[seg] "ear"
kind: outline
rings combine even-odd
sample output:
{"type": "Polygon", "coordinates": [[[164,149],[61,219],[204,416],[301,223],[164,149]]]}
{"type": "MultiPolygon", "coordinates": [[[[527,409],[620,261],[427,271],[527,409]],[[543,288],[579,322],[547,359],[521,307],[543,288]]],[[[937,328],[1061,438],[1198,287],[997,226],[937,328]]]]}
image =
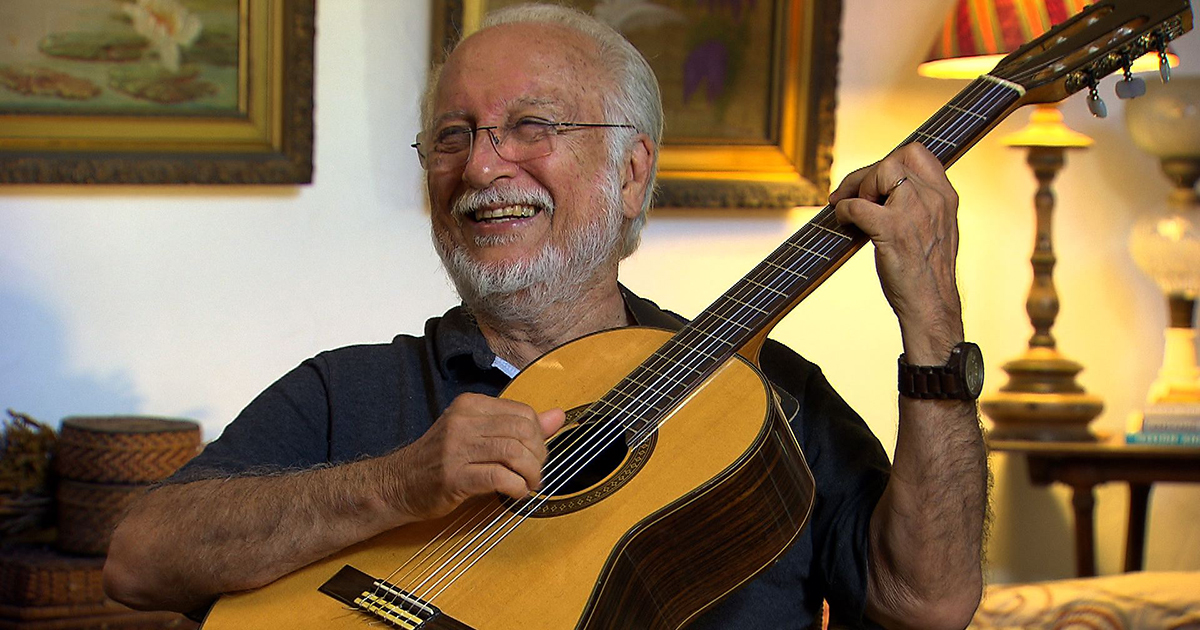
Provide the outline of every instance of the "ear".
{"type": "Polygon", "coordinates": [[[631,220],[637,217],[642,211],[643,203],[650,184],[651,168],[653,163],[655,143],[649,136],[640,132],[627,147],[628,154],[622,163],[621,184],[621,192],[624,216],[631,220]]]}

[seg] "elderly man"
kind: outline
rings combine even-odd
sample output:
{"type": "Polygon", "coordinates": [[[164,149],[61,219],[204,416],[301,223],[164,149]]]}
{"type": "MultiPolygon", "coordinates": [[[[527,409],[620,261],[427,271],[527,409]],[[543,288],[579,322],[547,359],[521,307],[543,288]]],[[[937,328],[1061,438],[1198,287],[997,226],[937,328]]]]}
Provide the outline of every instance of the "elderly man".
{"type": "MultiPolygon", "coordinates": [[[[446,515],[469,498],[497,493],[520,499],[540,487],[546,438],[562,426],[565,414],[495,397],[513,375],[550,349],[594,331],[636,324],[679,329],[681,320],[625,290],[617,281],[618,262],[635,249],[653,187],[662,122],[657,84],[645,60],[618,33],[582,14],[556,7],[532,6],[504,11],[454,49],[426,97],[418,149],[427,177],[434,242],[465,304],[426,324],[425,337],[398,336],[391,344],[330,350],[304,363],[261,394],[202,455],[138,503],[114,534],[104,578],[111,595],[136,607],[197,611],[223,593],[256,588],[334,552],[393,528],[446,515]]],[[[933,628],[965,626],[978,603],[986,471],[974,402],[900,396],[898,441],[891,471],[880,445],[812,364],[770,341],[760,355],[763,369],[794,413],[792,427],[817,479],[811,524],[778,562],[694,620],[697,628],[805,628],[816,622],[823,599],[847,625],[933,628]]],[[[917,144],[851,175],[832,196],[840,221],[855,224],[873,239],[882,286],[900,321],[906,363],[942,366],[963,338],[955,275],[957,198],[937,160],[917,144]]]]}

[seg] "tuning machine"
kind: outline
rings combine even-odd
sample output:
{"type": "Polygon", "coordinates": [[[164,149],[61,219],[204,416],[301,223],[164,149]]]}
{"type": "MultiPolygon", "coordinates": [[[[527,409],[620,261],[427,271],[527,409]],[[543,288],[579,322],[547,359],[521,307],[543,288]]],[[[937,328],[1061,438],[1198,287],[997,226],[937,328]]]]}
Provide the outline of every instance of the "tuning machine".
{"type": "Polygon", "coordinates": [[[1123,80],[1117,83],[1115,87],[1116,96],[1123,100],[1127,100],[1139,97],[1146,93],[1146,85],[1144,79],[1133,77],[1131,69],[1132,62],[1127,52],[1122,55],[1122,65],[1124,72],[1124,76],[1123,80]]]}
{"type": "Polygon", "coordinates": [[[1087,76],[1086,82],[1089,92],[1087,99],[1088,107],[1093,116],[1100,118],[1107,118],[1107,106],[1099,95],[1095,78],[1089,73],[1087,76]]]}
{"type": "Polygon", "coordinates": [[[1159,72],[1162,83],[1170,82],[1171,76],[1171,70],[1169,60],[1167,54],[1166,39],[1161,31],[1156,31],[1154,35],[1153,49],[1157,51],[1159,59],[1159,72]]]}

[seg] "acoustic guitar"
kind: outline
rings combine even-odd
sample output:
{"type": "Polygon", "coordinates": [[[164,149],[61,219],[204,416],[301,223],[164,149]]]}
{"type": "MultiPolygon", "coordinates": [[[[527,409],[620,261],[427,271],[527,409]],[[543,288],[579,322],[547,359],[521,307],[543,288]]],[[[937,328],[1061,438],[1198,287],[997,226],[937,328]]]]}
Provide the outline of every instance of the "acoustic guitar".
{"type": "MultiPolygon", "coordinates": [[[[519,501],[492,497],[474,499],[442,519],[399,527],[297,571],[259,590],[221,597],[203,622],[204,630],[325,629],[389,626],[410,630],[461,629],[495,630],[554,629],[677,629],[758,574],[788,549],[807,522],[815,484],[770,384],[754,365],[768,330],[869,240],[857,228],[839,224],[828,206],[679,332],[632,327],[593,334],[551,351],[518,375],[501,394],[539,409],[568,408],[568,425],[551,440],[542,493],[519,501]]],[[[1086,87],[1096,101],[1096,82],[1148,52],[1164,56],[1165,44],[1193,27],[1188,0],[1101,0],[1005,58],[991,73],[978,77],[904,141],[922,143],[948,167],[1003,118],[1022,105],[1058,101],[1086,87]]]]}

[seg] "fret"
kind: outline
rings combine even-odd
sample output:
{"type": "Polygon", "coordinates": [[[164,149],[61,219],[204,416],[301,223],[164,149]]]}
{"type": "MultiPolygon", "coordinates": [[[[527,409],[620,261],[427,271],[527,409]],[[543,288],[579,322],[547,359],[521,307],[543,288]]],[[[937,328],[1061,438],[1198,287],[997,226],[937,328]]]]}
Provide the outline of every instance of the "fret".
{"type": "Polygon", "coordinates": [[[833,234],[844,239],[848,241],[852,241],[854,239],[852,237],[836,230],[829,228],[819,224],[814,221],[811,225],[828,233],[833,234]]]}
{"type": "Polygon", "coordinates": [[[675,344],[682,346],[691,352],[699,354],[711,359],[716,357],[714,355],[703,351],[685,342],[680,338],[676,338],[675,344]]]}
{"type": "MultiPolygon", "coordinates": [[[[724,321],[732,323],[737,326],[743,329],[748,330],[752,330],[752,327],[744,324],[739,321],[732,318],[720,315],[714,312],[708,314],[724,321]]],[[[733,300],[740,302],[739,300],[733,300]]],[[[755,310],[761,310],[760,308],[755,310]]]]}
{"type": "Polygon", "coordinates": [[[956,106],[952,104],[948,104],[946,107],[953,110],[960,112],[964,114],[978,118],[982,120],[989,120],[988,117],[973,111],[960,107],[956,106]]]}
{"type": "Polygon", "coordinates": [[[824,260],[829,260],[829,257],[825,255],[790,241],[788,241],[785,243],[789,246],[799,250],[816,256],[824,260]]]}
{"type": "Polygon", "coordinates": [[[662,411],[655,405],[655,399],[643,399],[639,396],[630,393],[624,390],[620,384],[596,402],[610,406],[616,413],[609,420],[628,424],[617,417],[623,414],[632,417],[645,414],[647,410],[658,412],[662,411]],[[613,395],[624,399],[620,405],[615,402],[608,400],[613,395]]]}
{"type": "Polygon", "coordinates": [[[769,259],[763,261],[764,263],[775,267],[789,274],[796,276],[803,280],[807,280],[809,278],[802,273],[793,270],[785,266],[779,264],[769,259]]]}
{"type": "Polygon", "coordinates": [[[651,380],[649,383],[642,383],[635,380],[632,374],[623,379],[614,390],[633,400],[640,400],[643,393],[648,393],[660,395],[669,393],[671,389],[661,389],[662,383],[651,380]],[[630,392],[622,391],[622,389],[630,385],[636,385],[638,388],[630,392]]]}
{"type": "Polygon", "coordinates": [[[721,298],[731,301],[735,302],[764,314],[768,313],[768,311],[747,302],[735,298],[728,294],[721,297],[721,298]]]}
{"type": "Polygon", "coordinates": [[[752,279],[747,276],[742,279],[743,281],[754,285],[772,292],[780,296],[785,296],[789,295],[786,292],[778,290],[767,285],[756,281],[752,279]]]}
{"type": "Polygon", "coordinates": [[[917,136],[921,136],[937,142],[940,142],[954,149],[957,145],[953,142],[944,139],[925,132],[919,131],[919,130],[914,134],[917,136]]]}
{"type": "Polygon", "coordinates": [[[644,365],[626,378],[630,381],[648,387],[648,385],[639,380],[636,375],[642,371],[650,373],[652,376],[668,380],[675,384],[686,384],[687,382],[673,376],[668,372],[657,370],[644,365]]]}

